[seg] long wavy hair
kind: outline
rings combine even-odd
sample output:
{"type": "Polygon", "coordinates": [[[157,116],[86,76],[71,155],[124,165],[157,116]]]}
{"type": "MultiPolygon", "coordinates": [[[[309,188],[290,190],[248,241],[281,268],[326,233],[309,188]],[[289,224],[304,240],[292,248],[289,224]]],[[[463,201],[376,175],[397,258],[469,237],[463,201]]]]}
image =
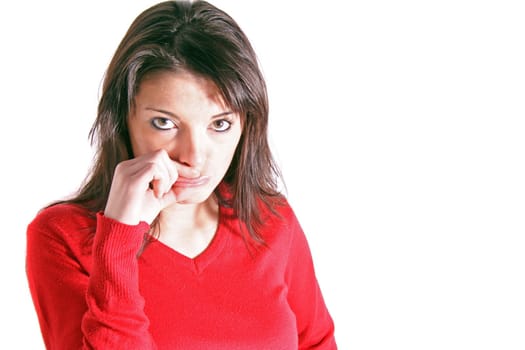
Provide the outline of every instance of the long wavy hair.
{"type": "Polygon", "coordinates": [[[182,70],[207,78],[215,83],[228,106],[241,115],[243,127],[242,135],[230,165],[223,180],[228,187],[229,196],[223,196],[223,191],[215,190],[220,204],[231,207],[247,229],[248,236],[259,242],[264,242],[257,229],[262,223],[261,204],[271,209],[280,200],[279,181],[281,176],[270,150],[267,134],[269,108],[266,85],[255,53],[247,37],[238,25],[229,15],[205,1],[165,1],[151,7],[140,14],[132,23],[113,56],[105,75],[96,119],[89,133],[89,138],[96,151],[91,170],[77,193],[66,202],[79,204],[94,213],[104,209],[107,201],[114,172],[118,163],[134,157],[131,146],[127,122],[128,116],[141,81],[146,74],[161,70],[176,72],[182,70]]]}

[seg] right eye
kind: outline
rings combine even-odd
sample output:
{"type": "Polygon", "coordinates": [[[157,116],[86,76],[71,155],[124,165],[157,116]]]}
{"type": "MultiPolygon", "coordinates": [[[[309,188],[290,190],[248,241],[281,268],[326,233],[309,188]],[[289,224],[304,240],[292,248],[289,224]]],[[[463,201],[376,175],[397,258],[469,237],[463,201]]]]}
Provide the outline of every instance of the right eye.
{"type": "Polygon", "coordinates": [[[168,130],[172,129],[176,127],[175,123],[171,120],[167,118],[160,117],[156,117],[151,120],[151,122],[152,126],[160,130],[168,130]]]}

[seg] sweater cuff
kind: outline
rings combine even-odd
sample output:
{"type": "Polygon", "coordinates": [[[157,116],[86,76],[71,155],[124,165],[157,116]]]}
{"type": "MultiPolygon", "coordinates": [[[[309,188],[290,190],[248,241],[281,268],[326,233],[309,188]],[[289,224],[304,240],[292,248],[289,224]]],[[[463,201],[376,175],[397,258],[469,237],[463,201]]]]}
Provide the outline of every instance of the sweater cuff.
{"type": "Polygon", "coordinates": [[[114,219],[104,216],[103,212],[99,212],[96,214],[97,220],[97,226],[96,230],[97,234],[95,240],[95,247],[98,241],[104,240],[106,246],[114,244],[118,245],[118,250],[127,249],[135,249],[137,252],[143,243],[144,235],[150,230],[150,225],[143,221],[136,225],[130,225],[122,223],[114,219]]]}

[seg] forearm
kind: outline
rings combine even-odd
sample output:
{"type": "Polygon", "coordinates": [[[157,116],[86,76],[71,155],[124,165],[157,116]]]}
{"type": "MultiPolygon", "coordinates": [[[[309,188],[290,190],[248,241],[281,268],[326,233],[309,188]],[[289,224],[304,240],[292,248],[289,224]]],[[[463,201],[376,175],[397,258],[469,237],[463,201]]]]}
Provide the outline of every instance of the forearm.
{"type": "Polygon", "coordinates": [[[87,311],[82,320],[82,330],[84,337],[84,347],[88,349],[111,348],[154,349],[155,346],[148,331],[149,321],[144,312],[144,301],[139,289],[139,280],[137,254],[143,242],[144,234],[149,227],[144,223],[134,226],[130,226],[122,224],[98,214],[97,219],[97,228],[93,248],[93,265],[86,296],[87,311]]]}
{"type": "Polygon", "coordinates": [[[60,205],[43,210],[28,227],[26,267],[29,286],[45,343],[47,348],[56,350],[128,348],[133,349],[154,349],[155,347],[148,332],[148,321],[143,309],[143,299],[139,291],[137,253],[141,246],[144,234],[149,228],[146,224],[131,226],[122,225],[98,215],[96,224],[86,212],[76,207],[60,205]]]}

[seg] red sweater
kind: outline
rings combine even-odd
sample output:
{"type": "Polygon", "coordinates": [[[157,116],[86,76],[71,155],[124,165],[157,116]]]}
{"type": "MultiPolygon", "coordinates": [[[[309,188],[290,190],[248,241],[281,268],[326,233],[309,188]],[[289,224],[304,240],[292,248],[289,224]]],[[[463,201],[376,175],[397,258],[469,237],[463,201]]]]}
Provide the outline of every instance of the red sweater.
{"type": "Polygon", "coordinates": [[[307,241],[291,208],[287,204],[278,209],[282,218],[267,215],[262,233],[268,247],[249,250],[240,233],[238,220],[230,209],[220,207],[220,221],[214,238],[205,251],[192,260],[156,240],[148,243],[142,253],[143,237],[150,227],[145,222],[131,227],[97,214],[95,218],[79,206],[61,204],[42,210],[29,225],[27,233],[27,273],[29,285],[47,349],[182,349],[186,350],[255,349],[336,349],[333,333],[334,327],[317,282],[307,241]]]}

